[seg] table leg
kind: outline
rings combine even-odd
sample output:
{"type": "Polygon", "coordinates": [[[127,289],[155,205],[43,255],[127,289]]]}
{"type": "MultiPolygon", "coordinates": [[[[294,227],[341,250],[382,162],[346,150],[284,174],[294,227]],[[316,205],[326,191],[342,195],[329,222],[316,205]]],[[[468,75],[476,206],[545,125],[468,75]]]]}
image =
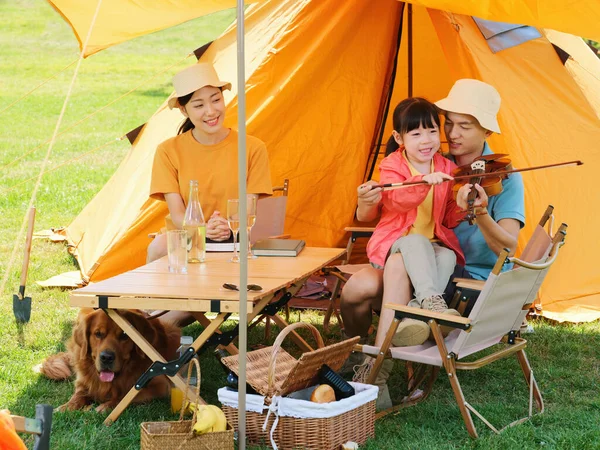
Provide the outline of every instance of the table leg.
{"type": "MultiPolygon", "coordinates": [[[[136,345],[153,361],[166,362],[160,353],[125,319],[115,310],[111,309],[106,309],[107,314],[122,330],[126,332],[136,345]]],[[[108,426],[112,424],[135,398],[140,391],[134,386],[113,410],[103,423],[108,426]]],[[[212,320],[192,345],[196,351],[203,345],[206,341],[221,325],[224,321],[227,313],[220,313],[216,318],[212,320]]],[[[195,391],[189,387],[186,382],[179,374],[167,377],[183,392],[188,391],[188,398],[192,399],[195,398],[195,391]]],[[[201,403],[205,403],[201,397],[196,400],[201,403]]]]}
{"type": "MultiPolygon", "coordinates": [[[[292,338],[297,344],[303,352],[309,352],[314,350],[299,334],[294,331],[293,330],[290,334],[292,338]]],[[[280,329],[282,329],[289,325],[285,320],[278,315],[270,316],[274,323],[278,325],[280,329]]]]}
{"type": "MultiPolygon", "coordinates": [[[[206,317],[205,313],[201,312],[193,312],[192,314],[197,321],[205,328],[211,323],[211,320],[206,317]]],[[[216,348],[223,348],[228,351],[230,355],[234,355],[239,353],[239,352],[236,346],[230,343],[226,346],[220,345],[216,348]]],[[[216,330],[216,333],[221,334],[221,330],[216,330]]]]}

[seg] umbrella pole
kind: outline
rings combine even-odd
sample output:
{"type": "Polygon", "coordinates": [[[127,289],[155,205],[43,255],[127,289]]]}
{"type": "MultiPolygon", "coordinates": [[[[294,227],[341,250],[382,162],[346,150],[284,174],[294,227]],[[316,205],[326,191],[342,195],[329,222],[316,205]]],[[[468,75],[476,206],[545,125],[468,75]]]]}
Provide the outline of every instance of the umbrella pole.
{"type": "Polygon", "coordinates": [[[239,305],[239,342],[238,405],[238,450],[246,450],[246,363],[247,341],[247,290],[243,287],[247,286],[247,276],[248,262],[247,257],[248,241],[247,224],[246,191],[246,105],[245,88],[244,27],[244,0],[237,0],[237,86],[238,108],[238,190],[240,223],[240,277],[238,286],[240,286],[239,305]]]}
{"type": "Polygon", "coordinates": [[[408,27],[408,96],[409,98],[413,96],[413,13],[412,6],[409,2],[407,11],[408,27]]]}

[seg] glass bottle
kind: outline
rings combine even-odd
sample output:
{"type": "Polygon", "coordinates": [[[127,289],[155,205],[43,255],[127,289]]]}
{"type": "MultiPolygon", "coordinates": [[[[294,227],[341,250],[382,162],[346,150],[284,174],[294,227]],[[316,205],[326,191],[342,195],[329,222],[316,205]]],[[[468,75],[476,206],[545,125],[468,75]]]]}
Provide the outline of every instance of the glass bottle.
{"type": "MultiPolygon", "coordinates": [[[[216,349],[214,352],[222,367],[227,375],[226,380],[226,386],[231,390],[238,391],[238,376],[222,362],[222,358],[230,356],[226,349],[216,349]]],[[[259,394],[246,382],[246,394],[259,394]]]]}
{"type": "MultiPolygon", "coordinates": [[[[172,386],[171,391],[171,410],[173,413],[177,413],[182,409],[184,394],[177,386],[172,386]]],[[[181,336],[180,341],[180,346],[177,351],[180,358],[185,353],[186,353],[193,343],[193,338],[190,336],[181,336]]],[[[194,391],[198,380],[195,366],[192,366],[192,372],[189,381],[190,388],[194,391]]],[[[178,373],[187,381],[188,370],[189,364],[194,364],[190,362],[182,366],[178,373]]],[[[199,358],[195,354],[193,358],[199,358]]]]}
{"type": "Polygon", "coordinates": [[[183,227],[187,232],[187,241],[188,263],[197,263],[205,261],[206,235],[206,225],[199,199],[198,184],[198,180],[190,180],[189,193],[189,197],[183,221],[183,227]]]}

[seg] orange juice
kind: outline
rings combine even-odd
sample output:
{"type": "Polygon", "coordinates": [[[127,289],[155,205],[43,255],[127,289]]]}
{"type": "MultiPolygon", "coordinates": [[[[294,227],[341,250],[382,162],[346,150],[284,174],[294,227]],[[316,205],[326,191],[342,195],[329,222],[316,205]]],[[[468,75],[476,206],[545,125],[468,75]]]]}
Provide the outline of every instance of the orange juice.
{"type": "Polygon", "coordinates": [[[183,402],[184,394],[180,389],[174,386],[171,389],[171,411],[174,413],[179,413],[181,410],[183,402]]]}

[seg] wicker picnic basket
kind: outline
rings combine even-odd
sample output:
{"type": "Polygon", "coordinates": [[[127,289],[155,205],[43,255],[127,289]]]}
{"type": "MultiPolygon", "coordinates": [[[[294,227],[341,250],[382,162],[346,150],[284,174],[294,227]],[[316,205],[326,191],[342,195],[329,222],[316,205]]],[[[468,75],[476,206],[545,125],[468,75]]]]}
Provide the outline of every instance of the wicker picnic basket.
{"type": "MultiPolygon", "coordinates": [[[[197,409],[194,409],[192,420],[183,420],[187,399],[187,389],[186,389],[178,421],[156,422],[145,422],[141,424],[141,450],[234,450],[234,431],[228,419],[228,430],[220,432],[211,432],[200,435],[196,435],[193,430],[193,426],[196,420],[197,409]]],[[[194,357],[188,367],[187,379],[189,383],[193,365],[195,365],[197,373],[196,398],[199,398],[201,373],[199,363],[194,357]]]]}
{"type": "MultiPolygon", "coordinates": [[[[318,383],[318,371],[324,363],[335,371],[339,370],[358,341],[358,337],[325,347],[317,329],[310,324],[298,322],[283,329],[272,346],[247,353],[247,383],[265,397],[265,404],[269,404],[273,396],[281,397],[314,385],[318,383]],[[318,349],[304,354],[297,360],[280,347],[287,334],[301,327],[308,328],[317,342],[318,349]]],[[[353,409],[331,417],[305,418],[269,415],[267,420],[267,412],[246,411],[246,431],[249,442],[255,444],[263,444],[282,449],[339,449],[340,445],[348,441],[353,441],[361,444],[374,435],[375,407],[375,396],[371,400],[353,409]]],[[[222,408],[230,424],[236,429],[238,428],[238,409],[224,404],[222,408]]],[[[233,371],[237,373],[239,365],[237,354],[223,359],[223,363],[233,371]]],[[[322,405],[312,404],[316,410],[322,405]]]]}

